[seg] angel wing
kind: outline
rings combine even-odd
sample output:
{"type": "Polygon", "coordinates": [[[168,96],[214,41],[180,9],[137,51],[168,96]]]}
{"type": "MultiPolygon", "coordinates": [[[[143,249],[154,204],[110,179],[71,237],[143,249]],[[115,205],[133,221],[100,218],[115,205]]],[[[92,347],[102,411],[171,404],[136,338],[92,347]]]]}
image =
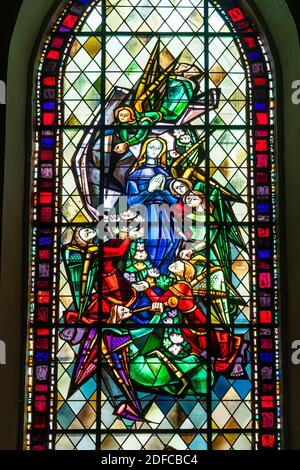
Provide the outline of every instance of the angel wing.
{"type": "MultiPolygon", "coordinates": [[[[173,73],[178,64],[178,58],[174,59],[166,69],[162,69],[160,65],[160,46],[158,41],[153,50],[140,80],[135,87],[135,92],[129,104],[139,114],[151,111],[160,111],[166,95],[169,78],[173,73]]],[[[190,122],[203,114],[207,108],[209,110],[217,109],[219,105],[221,90],[217,88],[211,89],[204,93],[195,96],[194,100],[179,119],[177,124],[181,124],[190,122]]]]}
{"type": "Polygon", "coordinates": [[[158,78],[160,70],[159,61],[159,43],[158,41],[152,52],[148,62],[141,78],[137,85],[136,90],[135,96],[133,97],[131,105],[133,105],[137,111],[141,112],[144,111],[151,111],[150,103],[146,101],[142,104],[141,98],[146,92],[150,87],[154,81],[158,78]]]}

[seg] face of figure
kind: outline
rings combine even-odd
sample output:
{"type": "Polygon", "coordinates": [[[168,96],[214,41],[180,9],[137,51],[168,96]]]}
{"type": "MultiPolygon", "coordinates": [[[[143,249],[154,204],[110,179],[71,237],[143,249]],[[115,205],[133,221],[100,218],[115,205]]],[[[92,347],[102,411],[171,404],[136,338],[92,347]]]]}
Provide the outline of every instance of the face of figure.
{"type": "Polygon", "coordinates": [[[122,306],[118,306],[118,316],[120,321],[125,320],[131,317],[132,315],[132,314],[129,308],[122,306]]]}
{"type": "Polygon", "coordinates": [[[177,275],[182,275],[184,271],[184,263],[181,261],[177,261],[173,263],[169,266],[169,271],[177,275]]]}
{"type": "Polygon", "coordinates": [[[89,243],[96,237],[97,233],[94,229],[90,228],[80,228],[78,232],[78,237],[85,243],[89,243]]]}
{"type": "Polygon", "coordinates": [[[190,144],[192,139],[191,140],[191,136],[187,134],[185,134],[179,138],[179,142],[183,144],[190,144]]]}
{"type": "Polygon", "coordinates": [[[202,199],[198,196],[192,193],[190,193],[186,198],[186,204],[191,208],[196,208],[200,207],[201,203],[202,203],[202,199]]]}
{"type": "Polygon", "coordinates": [[[182,196],[186,194],[188,190],[188,188],[183,182],[177,181],[176,181],[173,186],[174,191],[179,195],[182,196]]]}
{"type": "Polygon", "coordinates": [[[118,115],[118,118],[121,123],[126,123],[131,121],[131,115],[129,111],[125,109],[124,109],[120,111],[118,115]]]}
{"type": "Polygon", "coordinates": [[[152,140],[147,146],[146,155],[147,153],[147,159],[151,159],[156,160],[158,157],[162,149],[163,145],[159,140],[152,140]]]}

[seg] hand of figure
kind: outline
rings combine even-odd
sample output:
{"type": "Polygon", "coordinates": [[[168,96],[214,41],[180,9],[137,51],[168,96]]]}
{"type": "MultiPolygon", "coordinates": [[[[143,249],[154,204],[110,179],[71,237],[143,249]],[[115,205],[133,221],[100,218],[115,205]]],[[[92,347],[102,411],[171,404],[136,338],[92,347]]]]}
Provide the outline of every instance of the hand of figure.
{"type": "Polygon", "coordinates": [[[152,178],[151,179],[148,186],[148,190],[149,192],[153,192],[156,190],[157,190],[161,189],[162,183],[164,186],[165,179],[163,175],[157,175],[152,178]]]}
{"type": "Polygon", "coordinates": [[[190,260],[193,253],[194,252],[190,249],[186,250],[182,250],[180,253],[180,258],[186,260],[190,260]]]}
{"type": "Polygon", "coordinates": [[[173,149],[175,150],[171,150],[170,153],[170,157],[173,159],[178,159],[176,158],[180,157],[180,153],[178,152],[177,151],[177,150],[173,149]]]}
{"type": "Polygon", "coordinates": [[[114,152],[119,153],[117,154],[121,154],[125,153],[128,147],[128,144],[126,143],[121,143],[117,144],[114,148],[114,152]]]}
{"type": "Polygon", "coordinates": [[[153,302],[152,305],[151,310],[155,312],[160,313],[160,314],[163,313],[164,307],[163,303],[161,302],[153,302]]]}
{"type": "Polygon", "coordinates": [[[134,289],[138,292],[142,292],[146,291],[149,287],[149,285],[147,281],[140,281],[140,282],[133,284],[132,285],[134,289]]]}

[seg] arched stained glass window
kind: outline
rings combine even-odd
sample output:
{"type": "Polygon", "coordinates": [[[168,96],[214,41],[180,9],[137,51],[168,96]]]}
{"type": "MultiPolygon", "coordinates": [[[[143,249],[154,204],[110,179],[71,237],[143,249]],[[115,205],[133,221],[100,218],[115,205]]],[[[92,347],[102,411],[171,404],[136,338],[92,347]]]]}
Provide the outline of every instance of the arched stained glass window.
{"type": "Polygon", "coordinates": [[[26,378],[26,412],[24,449],[183,450],[281,448],[279,373],[278,261],[274,95],[274,66],[264,37],[239,0],[62,0],[50,22],[36,58],[32,93],[33,131],[31,189],[31,222],[28,332],[26,378]]]}

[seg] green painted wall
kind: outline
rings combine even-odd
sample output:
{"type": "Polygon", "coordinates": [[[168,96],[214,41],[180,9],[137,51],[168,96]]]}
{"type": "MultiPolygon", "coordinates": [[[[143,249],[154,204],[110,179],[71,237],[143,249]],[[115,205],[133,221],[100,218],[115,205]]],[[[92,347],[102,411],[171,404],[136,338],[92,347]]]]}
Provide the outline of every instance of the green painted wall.
{"type": "MultiPolygon", "coordinates": [[[[22,340],[26,318],[26,307],[22,294],[26,288],[23,282],[25,269],[23,265],[23,252],[26,245],[23,234],[24,223],[28,223],[24,214],[24,187],[26,162],[30,162],[30,148],[26,143],[30,138],[30,118],[26,111],[27,107],[28,73],[32,50],[46,16],[56,0],[24,0],[12,39],[10,51],[7,87],[7,119],[4,188],[2,250],[0,303],[0,338],[7,343],[7,365],[0,368],[0,449],[17,449],[19,431],[18,427],[19,411],[22,398],[22,340]]],[[[284,396],[288,447],[300,450],[300,366],[292,366],[290,359],[290,344],[295,339],[300,339],[300,309],[299,304],[300,278],[299,274],[300,258],[300,176],[300,123],[299,114],[300,106],[293,105],[291,101],[291,87],[294,80],[300,79],[300,61],[298,37],[295,25],[288,8],[284,0],[248,0],[244,3],[255,4],[272,37],[282,71],[282,97],[280,89],[278,94],[280,110],[283,114],[284,138],[281,142],[279,160],[285,164],[281,166],[280,176],[286,191],[281,196],[285,201],[282,213],[282,240],[283,244],[281,265],[286,267],[282,270],[283,291],[285,284],[287,301],[283,303],[282,313],[283,323],[283,356],[286,368],[286,385],[284,396]]]]}

